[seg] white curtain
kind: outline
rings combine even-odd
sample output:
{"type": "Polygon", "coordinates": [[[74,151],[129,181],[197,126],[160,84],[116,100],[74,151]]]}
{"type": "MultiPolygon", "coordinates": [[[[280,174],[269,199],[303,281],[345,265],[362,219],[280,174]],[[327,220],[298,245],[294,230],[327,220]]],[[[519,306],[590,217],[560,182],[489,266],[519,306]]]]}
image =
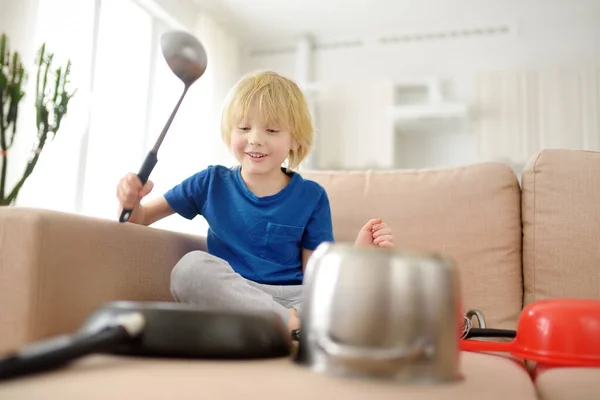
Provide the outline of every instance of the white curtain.
{"type": "Polygon", "coordinates": [[[151,16],[131,1],[115,0],[103,0],[99,21],[98,40],[93,87],[93,97],[83,191],[82,214],[115,219],[117,214],[115,190],[119,178],[129,171],[137,171],[145,147],[146,123],[148,116],[147,100],[150,94],[150,76],[152,65],[151,54],[153,23],[151,16]]]}
{"type": "MultiPolygon", "coordinates": [[[[16,205],[46,208],[73,212],[75,205],[81,139],[88,123],[89,92],[92,31],[94,8],[94,1],[58,0],[38,0],[37,5],[37,24],[32,36],[33,49],[21,49],[22,52],[35,53],[45,41],[47,51],[54,53],[53,69],[65,65],[68,59],[72,60],[71,89],[77,87],[77,94],[69,104],[69,110],[54,141],[47,141],[34,172],[20,190],[16,205]]],[[[36,140],[35,114],[34,105],[37,67],[32,56],[25,65],[29,75],[26,96],[21,105],[20,116],[21,121],[17,145],[11,150],[18,162],[12,165],[12,175],[16,174],[15,180],[21,177],[36,140]]]]}
{"type": "MultiPolygon", "coordinates": [[[[56,140],[46,146],[37,168],[19,196],[17,205],[48,208],[117,220],[116,184],[126,172],[136,172],[164,126],[183,89],[183,85],[169,69],[161,54],[159,38],[163,32],[176,28],[131,0],[80,1],[76,0],[39,0],[38,43],[44,40],[56,55],[56,61],[63,63],[70,57],[73,63],[72,83],[78,90],[56,140]],[[97,50],[94,46],[94,17],[98,21],[97,50]],[[99,15],[95,14],[97,4],[102,6],[99,15]]],[[[198,12],[196,25],[187,29],[200,39],[207,51],[209,61],[207,71],[190,89],[159,152],[159,161],[150,178],[156,185],[149,199],[159,196],[175,184],[210,164],[231,164],[233,160],[220,140],[218,121],[222,102],[227,91],[238,77],[238,51],[236,39],[207,15],[198,12]]],[[[158,227],[203,234],[207,227],[203,218],[190,222],[176,215],[159,223],[158,227]]]]}
{"type": "Polygon", "coordinates": [[[481,158],[501,160],[511,163],[521,164],[537,151],[548,148],[562,148],[600,151],[600,66],[588,66],[502,71],[492,73],[482,74],[477,77],[477,124],[481,158]]]}

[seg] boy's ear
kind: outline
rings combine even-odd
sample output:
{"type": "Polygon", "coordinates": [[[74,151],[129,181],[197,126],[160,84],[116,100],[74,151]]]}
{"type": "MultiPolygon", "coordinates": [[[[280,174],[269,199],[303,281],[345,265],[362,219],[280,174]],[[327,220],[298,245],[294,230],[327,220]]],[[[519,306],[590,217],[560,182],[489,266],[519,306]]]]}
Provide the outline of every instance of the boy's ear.
{"type": "Polygon", "coordinates": [[[298,141],[295,139],[293,139],[292,144],[292,149],[295,154],[299,149],[300,145],[298,141]]]}

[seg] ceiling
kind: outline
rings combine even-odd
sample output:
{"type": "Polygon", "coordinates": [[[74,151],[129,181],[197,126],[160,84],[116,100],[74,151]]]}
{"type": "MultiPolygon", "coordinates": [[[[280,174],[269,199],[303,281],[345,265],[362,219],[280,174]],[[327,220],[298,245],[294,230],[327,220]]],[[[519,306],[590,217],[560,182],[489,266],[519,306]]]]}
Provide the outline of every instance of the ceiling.
{"type": "Polygon", "coordinates": [[[600,4],[598,0],[582,0],[578,2],[567,2],[563,0],[188,0],[194,2],[215,19],[224,24],[237,35],[242,43],[256,48],[291,44],[300,36],[309,35],[316,41],[373,40],[383,36],[393,36],[409,32],[423,32],[438,30],[470,29],[494,25],[511,24],[524,15],[551,13],[555,15],[566,7],[572,10],[587,4],[588,8],[600,4]]]}

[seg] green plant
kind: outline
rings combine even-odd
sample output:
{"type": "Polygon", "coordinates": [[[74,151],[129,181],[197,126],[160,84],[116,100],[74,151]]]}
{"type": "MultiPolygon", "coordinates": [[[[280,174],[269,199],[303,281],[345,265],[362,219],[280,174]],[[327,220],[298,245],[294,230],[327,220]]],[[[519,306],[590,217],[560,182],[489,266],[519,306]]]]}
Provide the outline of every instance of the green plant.
{"type": "Polygon", "coordinates": [[[23,174],[9,192],[6,187],[9,151],[14,143],[17,130],[17,121],[19,113],[19,106],[25,95],[25,87],[28,77],[18,52],[10,52],[7,36],[3,33],[0,37],[0,157],[2,161],[2,168],[0,172],[0,205],[10,205],[14,203],[20,190],[35,168],[45,145],[49,139],[54,139],[67,112],[69,102],[75,94],[76,90],[69,94],[67,88],[71,67],[71,60],[67,61],[66,66],[53,69],[53,53],[47,52],[45,42],[38,51],[36,62],[37,68],[35,102],[37,135],[31,155],[27,162],[23,174]]]}

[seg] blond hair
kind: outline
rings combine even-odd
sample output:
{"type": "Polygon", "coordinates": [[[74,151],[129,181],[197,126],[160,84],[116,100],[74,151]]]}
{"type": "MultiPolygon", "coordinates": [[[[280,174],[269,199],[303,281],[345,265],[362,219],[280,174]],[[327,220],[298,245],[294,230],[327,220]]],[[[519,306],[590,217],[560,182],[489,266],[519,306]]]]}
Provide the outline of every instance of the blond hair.
{"type": "Polygon", "coordinates": [[[272,71],[265,71],[251,73],[243,76],[231,90],[226,99],[221,118],[221,137],[229,148],[231,144],[231,132],[235,124],[244,119],[255,102],[262,117],[269,124],[281,124],[287,129],[298,144],[297,151],[290,150],[288,157],[288,164],[287,168],[292,169],[297,168],[310,152],[314,141],[314,130],[312,120],[304,94],[295,82],[272,71]]]}

